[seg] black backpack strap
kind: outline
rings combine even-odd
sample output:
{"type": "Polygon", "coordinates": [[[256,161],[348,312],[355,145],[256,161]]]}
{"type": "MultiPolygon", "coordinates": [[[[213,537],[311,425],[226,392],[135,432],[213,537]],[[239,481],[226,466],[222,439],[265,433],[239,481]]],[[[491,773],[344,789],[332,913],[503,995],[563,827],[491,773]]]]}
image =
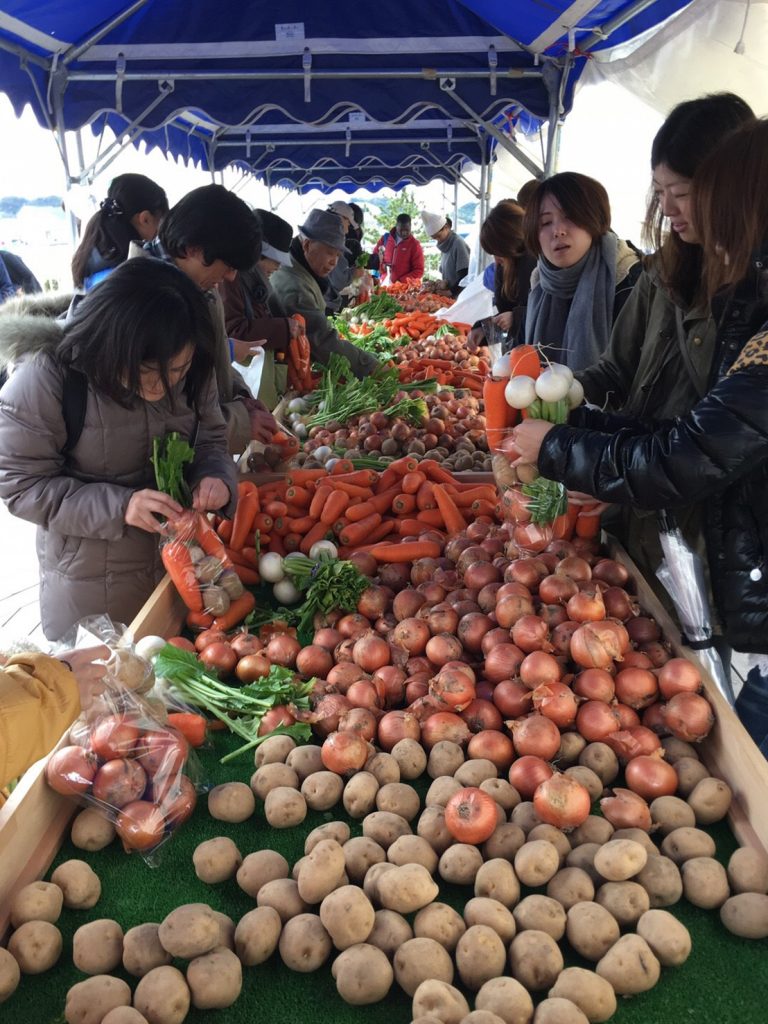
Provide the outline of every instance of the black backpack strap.
{"type": "Polygon", "coordinates": [[[85,420],[87,402],[88,382],[85,375],[71,366],[67,366],[64,377],[62,400],[62,409],[66,430],[66,440],[62,454],[69,454],[77,443],[81,435],[85,420]]]}

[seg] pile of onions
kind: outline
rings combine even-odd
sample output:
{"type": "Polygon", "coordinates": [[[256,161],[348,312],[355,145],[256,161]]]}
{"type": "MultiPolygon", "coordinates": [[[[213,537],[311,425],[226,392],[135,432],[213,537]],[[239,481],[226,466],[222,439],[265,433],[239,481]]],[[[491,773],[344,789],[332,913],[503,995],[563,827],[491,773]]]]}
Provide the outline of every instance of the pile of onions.
{"type": "Polygon", "coordinates": [[[715,722],[710,704],[704,697],[688,692],[680,692],[671,698],[667,703],[662,706],[661,714],[664,724],[671,734],[677,738],[689,742],[699,742],[707,736],[715,722]]]}
{"type": "Polygon", "coordinates": [[[530,755],[525,755],[514,761],[509,770],[509,782],[518,792],[523,800],[531,800],[539,785],[554,775],[554,770],[550,764],[542,758],[530,755]]]}
{"type": "Polygon", "coordinates": [[[685,692],[698,693],[703,685],[700,671],[693,663],[684,658],[671,658],[662,665],[658,672],[658,686],[663,697],[668,700],[677,694],[685,692]]]}
{"type": "Polygon", "coordinates": [[[533,796],[533,804],[535,812],[542,821],[565,831],[569,831],[584,823],[589,815],[591,808],[591,798],[586,788],[573,778],[564,774],[556,773],[539,785],[533,796]]]}
{"type": "Polygon", "coordinates": [[[620,661],[629,646],[629,636],[624,626],[611,620],[606,620],[601,622],[587,622],[577,628],[572,635],[570,645],[570,654],[573,661],[582,668],[597,668],[608,669],[612,667],[614,661],[620,661]]]}
{"type": "Polygon", "coordinates": [[[323,764],[328,770],[343,776],[361,770],[370,756],[370,749],[367,743],[358,732],[352,731],[345,732],[333,732],[325,740],[321,748],[321,756],[323,764]]]}
{"type": "Polygon", "coordinates": [[[640,755],[629,761],[625,769],[625,780],[628,788],[648,801],[653,801],[656,797],[674,795],[677,789],[679,780],[674,766],[664,761],[660,750],[654,755],[640,755]]]}
{"type": "Polygon", "coordinates": [[[603,816],[617,829],[632,828],[639,828],[647,832],[651,830],[652,822],[650,809],[645,799],[631,790],[623,788],[614,788],[612,796],[606,797],[600,800],[600,805],[603,816]]]}

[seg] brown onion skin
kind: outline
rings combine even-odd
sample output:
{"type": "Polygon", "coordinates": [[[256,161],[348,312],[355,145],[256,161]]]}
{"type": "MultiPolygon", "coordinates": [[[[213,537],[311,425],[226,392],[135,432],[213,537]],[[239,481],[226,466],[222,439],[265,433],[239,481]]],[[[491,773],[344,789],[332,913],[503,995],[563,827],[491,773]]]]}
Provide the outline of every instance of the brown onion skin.
{"type": "Polygon", "coordinates": [[[447,595],[447,591],[445,587],[431,580],[421,584],[417,587],[417,591],[423,595],[425,599],[425,606],[430,607],[444,601],[447,595]]]}
{"type": "Polygon", "coordinates": [[[504,718],[518,718],[528,714],[532,709],[532,692],[518,679],[513,680],[509,679],[500,682],[494,687],[492,700],[504,718]]]}
{"type": "Polygon", "coordinates": [[[685,692],[698,693],[702,687],[702,680],[700,672],[693,663],[684,658],[671,658],[658,670],[658,682],[661,695],[666,699],[670,699],[678,693],[685,692]]]}
{"type": "Polygon", "coordinates": [[[612,706],[619,717],[621,729],[628,729],[641,726],[641,722],[640,717],[635,709],[625,704],[616,702],[612,706]]]}
{"type": "Polygon", "coordinates": [[[394,598],[392,604],[392,611],[396,620],[399,622],[405,619],[415,617],[419,611],[426,603],[426,596],[417,590],[410,588],[403,588],[394,598]]]}
{"type": "Polygon", "coordinates": [[[395,619],[394,615],[390,613],[386,613],[385,615],[378,618],[374,623],[374,629],[377,634],[381,636],[387,637],[397,624],[397,620],[395,619]]]}
{"type": "Polygon", "coordinates": [[[564,575],[553,574],[544,578],[539,585],[538,596],[543,603],[565,605],[578,591],[578,587],[575,581],[564,575]]]}
{"type": "Polygon", "coordinates": [[[335,665],[329,672],[326,678],[329,685],[333,686],[339,693],[344,694],[350,685],[357,680],[368,678],[365,672],[357,665],[351,662],[342,662],[335,665]]]}
{"type": "Polygon", "coordinates": [[[406,675],[403,669],[388,664],[377,670],[373,676],[373,682],[379,684],[383,687],[385,704],[386,708],[396,707],[403,702],[405,694],[406,675]]]}
{"type": "Polygon", "coordinates": [[[388,642],[370,630],[368,633],[355,640],[353,651],[353,659],[366,673],[371,673],[391,662],[391,651],[388,642]]]}
{"type": "Polygon", "coordinates": [[[623,662],[616,669],[631,667],[649,669],[653,669],[654,665],[650,658],[645,654],[640,651],[634,650],[630,650],[624,655],[623,662]]]}
{"type": "Polygon", "coordinates": [[[313,644],[326,648],[331,653],[339,643],[344,639],[340,633],[336,629],[329,627],[325,627],[316,631],[313,638],[313,644]]]}
{"type": "Polygon", "coordinates": [[[661,742],[657,734],[641,725],[632,728],[620,730],[607,736],[604,742],[614,751],[623,764],[637,756],[651,754],[656,750],[661,750],[661,742]]]}
{"type": "Polygon", "coordinates": [[[502,714],[492,701],[476,696],[460,713],[472,733],[479,733],[485,731],[501,731],[503,724],[502,714]]]}
{"type": "Polygon", "coordinates": [[[426,620],[432,635],[437,635],[441,633],[455,633],[458,627],[459,616],[453,607],[446,603],[442,603],[432,607],[426,620]]]}
{"type": "Polygon", "coordinates": [[[670,796],[676,793],[679,781],[675,768],[657,755],[639,755],[629,761],[625,769],[625,780],[628,788],[635,792],[646,800],[651,801],[660,796],[670,796]]]}
{"type": "Polygon", "coordinates": [[[516,621],[511,630],[513,643],[527,654],[539,650],[548,651],[552,649],[549,640],[549,629],[543,619],[537,615],[526,615],[516,621]]]}
{"type": "Polygon", "coordinates": [[[465,746],[469,741],[471,734],[467,725],[458,714],[447,712],[438,712],[427,719],[422,725],[421,741],[424,747],[429,750],[439,741],[446,740],[465,746]]]}
{"type": "Polygon", "coordinates": [[[492,621],[485,615],[479,612],[471,612],[460,619],[457,629],[457,635],[464,649],[473,653],[480,653],[483,637],[494,628],[492,621]]]}
{"type": "Polygon", "coordinates": [[[495,582],[485,585],[479,592],[477,602],[481,611],[486,614],[494,610],[497,602],[497,594],[503,584],[495,582]]]}
{"type": "Polygon", "coordinates": [[[426,655],[434,665],[441,667],[449,661],[459,659],[463,652],[462,644],[458,638],[449,633],[440,633],[430,638],[426,645],[426,655]]]}
{"type": "Polygon", "coordinates": [[[378,744],[385,752],[390,752],[400,739],[412,739],[418,742],[421,735],[421,727],[415,716],[407,710],[394,710],[386,713],[378,722],[378,744]]]}
{"type": "Polygon", "coordinates": [[[342,694],[328,694],[321,698],[315,706],[312,724],[313,731],[322,737],[326,737],[337,730],[342,715],[348,712],[352,707],[351,703],[342,694]]]}
{"type": "Polygon", "coordinates": [[[299,674],[305,678],[316,677],[326,678],[334,664],[332,655],[325,647],[318,645],[311,645],[300,650],[296,658],[296,668],[299,674]]]}
{"type": "Polygon", "coordinates": [[[478,699],[485,700],[492,702],[495,686],[496,685],[489,680],[483,679],[476,683],[476,694],[478,699]]]}
{"type": "Polygon", "coordinates": [[[601,592],[591,587],[581,590],[567,601],[566,608],[568,618],[573,621],[583,622],[604,620],[606,616],[606,611],[601,592]]]}
{"type": "Polygon", "coordinates": [[[533,714],[525,718],[516,720],[511,723],[507,723],[512,729],[513,740],[516,753],[520,756],[528,755],[538,757],[545,761],[550,761],[555,757],[560,745],[560,731],[553,721],[540,714],[533,714]]]}
{"type": "Polygon", "coordinates": [[[671,658],[671,654],[665,644],[659,641],[652,641],[648,643],[641,643],[638,648],[640,652],[645,654],[650,660],[654,668],[661,668],[671,658]]]}
{"type": "Polygon", "coordinates": [[[515,760],[510,767],[508,775],[510,784],[517,790],[523,800],[531,800],[536,790],[541,783],[552,777],[554,770],[551,765],[541,758],[533,755],[525,755],[515,760]]]}
{"type": "Polygon", "coordinates": [[[629,572],[626,567],[612,559],[601,559],[592,568],[592,575],[597,579],[607,583],[611,587],[618,587],[625,588],[630,579],[629,572]]]}
{"type": "Polygon", "coordinates": [[[294,668],[296,665],[296,658],[301,649],[301,644],[294,638],[287,635],[273,637],[267,645],[264,652],[266,656],[273,664],[277,664],[289,668],[294,668]]]}
{"type": "Polygon", "coordinates": [[[493,556],[487,551],[479,545],[473,545],[463,550],[456,561],[456,569],[459,574],[463,575],[467,568],[476,562],[481,561],[491,563],[493,556]]]}
{"type": "Polygon", "coordinates": [[[566,610],[562,605],[552,604],[541,604],[538,610],[538,614],[549,630],[553,629],[562,623],[568,621],[568,616],[566,610]]]}
{"type": "Polygon", "coordinates": [[[379,693],[376,686],[370,681],[366,680],[359,680],[352,683],[346,692],[346,696],[352,706],[356,708],[374,709],[380,707],[380,702],[379,693]]]}
{"type": "Polygon", "coordinates": [[[405,701],[409,706],[419,699],[424,697],[428,694],[429,688],[429,684],[428,677],[419,679],[414,677],[408,681],[405,687],[405,701]]]}
{"type": "Polygon", "coordinates": [[[602,594],[606,615],[618,619],[623,622],[639,614],[639,606],[623,588],[615,586],[609,586],[602,594]]]}
{"type": "Polygon", "coordinates": [[[578,708],[578,700],[570,688],[563,683],[553,682],[542,684],[532,691],[533,706],[537,712],[553,721],[559,729],[564,729],[572,725],[575,720],[578,708]]]}
{"type": "Polygon", "coordinates": [[[557,655],[568,655],[570,651],[571,638],[575,632],[582,624],[568,620],[554,627],[551,636],[551,642],[553,646],[553,653],[557,655]]]}
{"type": "Polygon", "coordinates": [[[342,732],[351,731],[359,733],[367,742],[373,742],[377,732],[377,719],[371,711],[363,707],[357,706],[341,718],[338,730],[342,732]]]}
{"type": "Polygon", "coordinates": [[[650,809],[646,801],[632,790],[620,788],[615,788],[612,796],[606,797],[600,800],[600,804],[603,815],[615,828],[628,828],[637,827],[648,833],[652,826],[650,809]]]}
{"type": "Polygon", "coordinates": [[[660,736],[670,735],[669,729],[666,726],[663,715],[663,703],[659,702],[651,705],[644,709],[641,718],[642,725],[660,736]]]}
{"type": "Polygon", "coordinates": [[[644,644],[660,640],[661,635],[661,631],[657,623],[652,618],[640,615],[632,618],[626,624],[626,628],[631,641],[636,644],[644,644]]]}
{"type": "Polygon", "coordinates": [[[534,811],[542,821],[566,832],[570,831],[585,822],[591,811],[591,798],[586,788],[573,778],[557,772],[538,786],[533,796],[534,811]]]}
{"type": "Polygon", "coordinates": [[[503,628],[511,628],[518,619],[526,615],[534,614],[533,600],[516,594],[503,598],[497,602],[495,613],[499,625],[503,628]]]}
{"type": "Polygon", "coordinates": [[[529,688],[534,689],[542,684],[547,683],[559,682],[563,675],[563,670],[561,665],[553,655],[543,651],[535,651],[530,654],[526,655],[519,667],[520,680],[529,688]]]}
{"type": "Polygon", "coordinates": [[[606,669],[591,669],[585,669],[576,676],[573,685],[574,693],[588,700],[596,700],[608,703],[613,700],[615,693],[614,677],[606,669]]]}
{"type": "Polygon", "coordinates": [[[505,581],[512,581],[521,583],[532,591],[536,589],[543,578],[548,575],[547,566],[540,558],[520,558],[511,562],[505,572],[505,581]]]}
{"type": "Polygon", "coordinates": [[[615,660],[620,660],[629,643],[624,627],[609,620],[602,622],[587,622],[577,628],[571,637],[570,650],[571,659],[583,668],[600,668],[609,669],[615,660]],[[616,629],[623,630],[623,636],[616,629]]]}
{"type": "Polygon", "coordinates": [[[558,561],[576,554],[576,549],[573,543],[563,538],[552,540],[545,549],[545,554],[554,555],[558,561]]]}
{"type": "Polygon", "coordinates": [[[515,675],[525,656],[516,645],[510,643],[495,645],[486,656],[483,674],[488,680],[498,683],[515,675]]]}
{"type": "Polygon", "coordinates": [[[604,741],[609,734],[618,731],[621,723],[618,715],[612,707],[601,701],[587,701],[579,707],[576,718],[576,728],[589,742],[604,741]]]}
{"type": "Polygon", "coordinates": [[[361,594],[357,607],[357,612],[362,615],[370,621],[374,621],[388,610],[392,600],[392,594],[390,589],[372,584],[361,594]]]}
{"type": "Polygon", "coordinates": [[[409,563],[390,563],[382,565],[379,569],[378,577],[381,584],[390,588],[394,591],[398,592],[410,584],[410,577],[411,569],[409,563]]]}
{"type": "Polygon", "coordinates": [[[513,743],[510,738],[499,730],[491,729],[486,729],[473,734],[469,741],[467,748],[467,756],[472,759],[486,759],[492,762],[500,772],[504,772],[510,767],[515,755],[513,743]]]}
{"type": "Polygon", "coordinates": [[[590,564],[587,560],[577,555],[572,555],[562,559],[557,565],[555,571],[555,575],[560,575],[567,576],[578,583],[580,581],[589,581],[592,576],[592,572],[590,564]]]}
{"type": "Polygon", "coordinates": [[[497,626],[484,635],[481,645],[481,653],[486,657],[492,648],[500,644],[507,644],[511,642],[511,631],[502,629],[497,626]]]}
{"type": "Polygon", "coordinates": [[[343,616],[336,624],[336,628],[345,639],[355,639],[362,635],[370,629],[370,622],[366,617],[358,613],[354,613],[343,616]]]}
{"type": "Polygon", "coordinates": [[[428,623],[418,618],[413,617],[400,620],[392,632],[392,643],[408,652],[410,656],[423,654],[427,647],[427,643],[430,638],[430,629],[428,623]]]}
{"type": "Polygon", "coordinates": [[[625,704],[634,709],[641,709],[653,703],[658,699],[659,689],[657,678],[650,670],[638,668],[624,668],[615,676],[615,690],[618,701],[625,704]]]}
{"type": "Polygon", "coordinates": [[[463,573],[463,577],[466,587],[479,591],[484,587],[493,583],[501,583],[502,575],[498,569],[494,567],[491,563],[483,561],[470,564],[463,573]]]}
{"type": "Polygon", "coordinates": [[[344,776],[351,774],[362,769],[369,756],[369,748],[365,740],[355,732],[332,732],[325,740],[321,748],[321,757],[324,765],[328,770],[344,776]]]}
{"type": "Polygon", "coordinates": [[[697,694],[688,692],[682,692],[675,695],[663,706],[662,715],[664,723],[671,734],[677,738],[692,743],[699,742],[708,735],[715,721],[711,706],[705,698],[697,694]]]}
{"type": "Polygon", "coordinates": [[[422,558],[413,563],[410,573],[410,581],[414,588],[419,585],[430,581],[439,565],[437,560],[433,558],[422,558]]]}
{"type": "Polygon", "coordinates": [[[373,556],[367,552],[357,551],[353,551],[349,556],[348,560],[353,563],[363,575],[373,578],[376,574],[378,570],[378,564],[373,556]]]}

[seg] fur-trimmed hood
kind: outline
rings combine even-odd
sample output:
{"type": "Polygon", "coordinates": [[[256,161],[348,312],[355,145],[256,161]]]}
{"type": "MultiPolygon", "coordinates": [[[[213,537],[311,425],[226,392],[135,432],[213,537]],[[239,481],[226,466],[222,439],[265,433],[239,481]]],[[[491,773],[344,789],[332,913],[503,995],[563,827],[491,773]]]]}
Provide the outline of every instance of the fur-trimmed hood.
{"type": "Polygon", "coordinates": [[[68,293],[43,293],[34,295],[23,296],[5,303],[0,309],[0,369],[31,355],[50,350],[61,340],[64,320],[57,319],[67,312],[73,296],[68,293]]]}

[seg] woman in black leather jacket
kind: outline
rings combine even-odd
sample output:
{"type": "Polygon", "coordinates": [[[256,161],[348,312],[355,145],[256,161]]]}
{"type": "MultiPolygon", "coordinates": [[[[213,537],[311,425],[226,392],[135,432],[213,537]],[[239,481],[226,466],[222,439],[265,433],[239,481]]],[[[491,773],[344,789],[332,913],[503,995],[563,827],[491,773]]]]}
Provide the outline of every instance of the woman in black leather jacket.
{"type": "Polygon", "coordinates": [[[528,419],[514,431],[521,462],[535,462],[543,476],[563,481],[569,489],[587,493],[603,500],[653,510],[701,502],[712,587],[727,641],[736,649],[757,655],[736,706],[747,728],[768,755],[768,437],[768,190],[768,120],[753,120],[730,134],[702,165],[695,182],[694,211],[705,251],[707,287],[718,326],[710,389],[688,415],[654,427],[582,407],[572,415],[568,425],[556,426],[528,419]]]}

